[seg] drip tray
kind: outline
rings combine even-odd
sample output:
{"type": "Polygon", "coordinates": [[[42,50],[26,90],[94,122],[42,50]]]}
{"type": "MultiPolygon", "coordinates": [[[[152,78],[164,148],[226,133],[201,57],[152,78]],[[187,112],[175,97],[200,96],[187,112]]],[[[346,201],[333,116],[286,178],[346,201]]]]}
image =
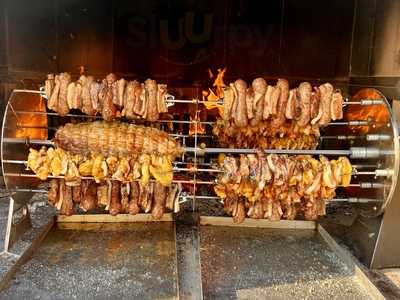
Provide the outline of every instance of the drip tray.
{"type": "Polygon", "coordinates": [[[201,244],[200,256],[201,260],[203,294],[205,299],[324,299],[328,298],[347,299],[371,299],[355,275],[355,270],[351,270],[331,249],[316,230],[256,228],[213,226],[201,226],[200,234],[201,244]]]}
{"type": "Polygon", "coordinates": [[[18,273],[8,289],[2,295],[1,299],[113,299],[176,299],[178,294],[177,271],[174,222],[169,222],[151,223],[118,223],[58,224],[69,229],[62,229],[54,227],[36,250],[31,260],[26,263],[18,273]]]}

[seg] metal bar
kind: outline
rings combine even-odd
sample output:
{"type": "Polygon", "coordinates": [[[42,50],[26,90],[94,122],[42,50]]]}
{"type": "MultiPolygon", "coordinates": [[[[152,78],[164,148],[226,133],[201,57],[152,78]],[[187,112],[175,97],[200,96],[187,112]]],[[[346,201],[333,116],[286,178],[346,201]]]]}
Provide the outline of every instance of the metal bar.
{"type": "MultiPolygon", "coordinates": [[[[268,149],[263,152],[270,154],[282,154],[305,155],[320,155],[318,154],[327,155],[351,155],[353,151],[349,150],[341,150],[343,149],[337,150],[300,150],[278,149],[268,149]]],[[[215,153],[256,153],[261,150],[255,149],[244,149],[222,148],[213,148],[197,149],[193,147],[184,147],[185,152],[192,152],[215,153]]]]}
{"type": "MultiPolygon", "coordinates": [[[[219,169],[209,168],[199,168],[195,167],[187,168],[175,167],[174,166],[173,171],[182,172],[189,172],[198,173],[196,172],[224,173],[224,171],[219,169]]],[[[391,170],[389,169],[376,169],[373,171],[358,171],[353,167],[353,175],[368,175],[383,176],[387,176],[391,174],[391,170]]],[[[2,163],[14,164],[22,164],[27,165],[27,160],[10,160],[6,159],[2,161],[4,162],[2,163]]]]}
{"type": "MultiPolygon", "coordinates": [[[[215,182],[209,181],[186,180],[172,180],[172,183],[181,183],[194,184],[192,183],[200,184],[204,184],[208,185],[215,184],[215,182]]],[[[5,173],[2,175],[12,177],[24,177],[37,178],[36,174],[15,173],[5,173]]],[[[48,178],[53,179],[51,178],[56,178],[61,179],[66,177],[61,175],[57,176],[49,175],[48,178]]],[[[81,176],[80,179],[85,179],[94,180],[94,177],[90,176],[81,176]]],[[[108,178],[108,180],[118,180],[116,179],[108,178]]],[[[157,181],[154,179],[150,179],[150,181],[157,181]]],[[[138,181],[141,179],[137,179],[133,181],[138,181]]]]}
{"type": "Polygon", "coordinates": [[[41,94],[43,93],[39,90],[35,90],[21,89],[14,89],[13,92],[16,93],[28,93],[41,94]]]}
{"type": "MultiPolygon", "coordinates": [[[[368,198],[362,198],[351,197],[347,198],[334,198],[325,202],[328,204],[331,202],[340,202],[359,203],[378,202],[382,201],[383,200],[368,198]]],[[[216,196],[197,196],[195,197],[199,199],[212,200],[222,200],[220,197],[216,196]]],[[[185,198],[193,198],[193,195],[180,195],[180,197],[185,198]]]]}
{"type": "Polygon", "coordinates": [[[392,136],[387,134],[369,134],[365,135],[339,135],[325,136],[321,136],[320,139],[332,139],[343,140],[347,140],[364,139],[368,141],[388,141],[392,139],[392,136]]]}
{"type": "MultiPolygon", "coordinates": [[[[366,126],[378,124],[372,121],[358,120],[351,120],[353,121],[331,122],[327,125],[340,126],[366,126]]],[[[157,120],[154,122],[163,123],[167,123],[169,122],[179,124],[192,124],[197,123],[199,124],[212,125],[216,123],[212,121],[200,121],[194,120],[190,121],[182,120],[157,120]]],[[[54,112],[49,112],[29,111],[15,111],[16,114],[37,114],[54,116],[58,116],[58,113],[54,112]]],[[[67,114],[66,117],[76,117],[91,118],[102,119],[102,116],[92,116],[81,114],[67,114]]],[[[132,120],[133,122],[140,121],[146,122],[146,119],[138,119],[136,120],[132,120]]]]}
{"type": "Polygon", "coordinates": [[[45,140],[31,139],[33,140],[26,138],[3,138],[3,143],[7,143],[22,144],[32,144],[45,145],[49,145],[51,146],[55,144],[51,141],[49,140],[45,140]]]}
{"type": "Polygon", "coordinates": [[[217,169],[213,169],[195,168],[196,167],[190,168],[184,168],[174,167],[173,170],[176,171],[181,171],[194,172],[192,173],[199,172],[210,172],[223,173],[224,171],[217,169]]]}
{"type": "Polygon", "coordinates": [[[10,196],[9,199],[9,207],[7,223],[5,239],[4,244],[4,252],[8,252],[9,250],[10,241],[12,225],[13,223],[14,205],[14,201],[13,197],[10,196]]]}

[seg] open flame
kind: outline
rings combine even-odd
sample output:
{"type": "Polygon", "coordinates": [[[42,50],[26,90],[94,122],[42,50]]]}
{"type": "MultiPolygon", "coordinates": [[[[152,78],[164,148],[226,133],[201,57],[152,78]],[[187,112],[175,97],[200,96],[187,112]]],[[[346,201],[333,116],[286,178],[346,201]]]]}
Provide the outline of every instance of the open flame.
{"type": "MultiPolygon", "coordinates": [[[[217,103],[218,100],[223,99],[224,95],[224,89],[226,86],[223,79],[224,79],[226,68],[222,68],[224,69],[217,69],[218,73],[214,81],[213,86],[212,88],[208,88],[208,90],[202,92],[203,98],[204,103],[206,108],[210,110],[216,108],[217,108],[220,115],[222,118],[223,112],[223,105],[217,103]]],[[[210,79],[214,78],[214,76],[213,72],[209,69],[208,70],[210,78],[210,79]]]]}
{"type": "MultiPolygon", "coordinates": [[[[18,138],[22,138],[37,139],[46,140],[48,137],[48,121],[46,115],[38,114],[30,114],[19,114],[16,126],[15,137],[18,138]]],[[[39,101],[33,101],[35,99],[30,99],[31,101],[25,101],[26,105],[25,109],[31,111],[42,112],[46,112],[46,101],[41,96],[39,101]]]]}
{"type": "MultiPolygon", "coordinates": [[[[357,132],[359,134],[366,134],[370,132],[381,128],[385,126],[389,122],[390,118],[390,114],[388,110],[385,105],[369,105],[365,106],[357,105],[352,105],[348,107],[345,116],[346,120],[370,120],[375,123],[374,126],[351,126],[350,128],[353,132],[357,132]]],[[[374,89],[369,88],[360,90],[357,94],[353,96],[352,100],[354,101],[362,99],[376,99],[374,100],[382,99],[382,97],[378,91],[374,89]]]]}
{"type": "MultiPolygon", "coordinates": [[[[197,134],[200,135],[204,135],[206,133],[206,129],[204,124],[198,123],[190,123],[189,128],[189,134],[190,136],[195,135],[196,131],[196,124],[197,126],[197,134]]],[[[194,119],[191,115],[190,117],[190,121],[192,121],[196,120],[196,116],[194,119]]],[[[198,117],[197,119],[199,119],[198,117]]]]}

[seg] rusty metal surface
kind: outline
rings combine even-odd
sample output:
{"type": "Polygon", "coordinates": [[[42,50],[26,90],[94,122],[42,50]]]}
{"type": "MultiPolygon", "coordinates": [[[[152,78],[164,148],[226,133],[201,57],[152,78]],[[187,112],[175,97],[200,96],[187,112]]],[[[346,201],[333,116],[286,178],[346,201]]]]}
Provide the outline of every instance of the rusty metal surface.
{"type": "Polygon", "coordinates": [[[76,230],[62,230],[55,228],[50,232],[33,257],[22,269],[18,274],[8,290],[2,295],[1,299],[109,299],[177,299],[178,290],[176,278],[177,272],[174,231],[174,222],[150,223],[99,224],[88,227],[84,226],[76,230]]]}
{"type": "Polygon", "coordinates": [[[369,297],[355,278],[351,272],[314,230],[298,230],[239,228],[212,226],[201,226],[201,256],[203,291],[205,299],[322,299],[330,298],[345,299],[369,299],[369,297]]]}

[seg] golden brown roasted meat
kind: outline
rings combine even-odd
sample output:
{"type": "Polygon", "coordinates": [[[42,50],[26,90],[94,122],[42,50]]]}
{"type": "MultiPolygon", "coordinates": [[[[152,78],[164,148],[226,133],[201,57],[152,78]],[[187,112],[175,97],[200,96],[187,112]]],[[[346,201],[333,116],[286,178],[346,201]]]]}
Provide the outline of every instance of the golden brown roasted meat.
{"type": "Polygon", "coordinates": [[[122,114],[123,115],[127,117],[128,119],[132,119],[136,118],[136,114],[134,112],[134,107],[136,102],[135,89],[141,84],[135,80],[136,81],[131,81],[127,84],[124,97],[124,108],[122,114]]]}
{"type": "Polygon", "coordinates": [[[82,102],[82,106],[81,108],[82,112],[88,115],[94,115],[96,114],[96,110],[93,106],[93,104],[91,96],[91,87],[94,81],[94,79],[92,76],[88,76],[82,85],[82,91],[81,96],[82,102]]]}
{"type": "Polygon", "coordinates": [[[135,114],[140,115],[138,116],[144,117],[146,110],[147,107],[146,106],[145,91],[144,84],[136,84],[134,88],[135,102],[133,110],[135,114]]]}
{"type": "Polygon", "coordinates": [[[124,96],[126,85],[127,83],[125,79],[121,78],[121,79],[117,81],[117,101],[116,105],[120,107],[123,107],[124,103],[124,96]]]}
{"type": "Polygon", "coordinates": [[[86,212],[91,210],[97,207],[97,187],[95,182],[90,180],[82,180],[82,184],[81,188],[82,190],[83,196],[80,203],[80,208],[86,212]]]}
{"type": "Polygon", "coordinates": [[[228,87],[224,89],[224,110],[223,119],[228,121],[229,120],[231,119],[233,107],[235,100],[235,94],[232,88],[230,87],[228,87]]]}
{"type": "Polygon", "coordinates": [[[281,126],[285,123],[285,117],[286,107],[289,95],[289,84],[287,80],[285,79],[278,79],[277,85],[276,85],[280,90],[280,96],[277,105],[276,115],[274,116],[272,120],[271,125],[273,128],[277,128],[281,126]]]}
{"type": "Polygon", "coordinates": [[[311,104],[310,111],[311,123],[312,125],[317,124],[322,115],[322,109],[320,112],[320,91],[318,87],[314,87],[314,90],[312,91],[311,98],[311,104]]]}
{"type": "Polygon", "coordinates": [[[75,203],[80,203],[81,201],[82,194],[81,185],[76,185],[78,186],[74,186],[72,187],[73,201],[75,203]]]}
{"type": "Polygon", "coordinates": [[[111,74],[107,75],[105,83],[107,84],[103,86],[104,91],[102,91],[101,106],[102,107],[101,114],[104,120],[109,121],[113,120],[116,116],[117,110],[113,102],[114,98],[115,87],[116,79],[115,75],[111,73],[111,74]]]}
{"type": "Polygon", "coordinates": [[[118,214],[122,211],[121,198],[120,192],[121,188],[121,185],[119,181],[114,180],[112,181],[111,192],[110,208],[109,210],[110,214],[114,216],[118,214]]]}
{"type": "Polygon", "coordinates": [[[109,185],[109,183],[108,182],[106,183],[104,183],[97,185],[97,193],[96,191],[97,197],[97,203],[99,207],[105,207],[106,210],[108,210],[110,205],[109,185]]]}
{"type": "Polygon", "coordinates": [[[61,207],[60,212],[61,215],[65,215],[69,216],[73,214],[74,212],[74,206],[72,198],[72,187],[65,185],[65,183],[63,180],[61,183],[63,186],[62,190],[63,192],[63,196],[62,203],[61,207]]]}
{"type": "Polygon", "coordinates": [[[52,89],[52,93],[50,98],[48,98],[47,107],[52,110],[55,111],[57,111],[58,107],[59,94],[60,90],[60,86],[61,82],[60,79],[60,75],[56,75],[54,81],[54,88],[52,89]]]}
{"type": "Polygon", "coordinates": [[[141,153],[150,154],[168,155],[173,158],[179,156],[182,150],[178,143],[165,132],[152,128],[117,122],[111,122],[97,121],[95,122],[81,123],[75,124],[69,123],[57,130],[54,141],[56,146],[75,154],[87,155],[100,153],[106,156],[110,155],[121,156],[136,156],[141,153]],[[127,140],[128,135],[134,140],[127,140]]]}
{"type": "Polygon", "coordinates": [[[326,83],[320,86],[319,85],[320,94],[321,92],[320,105],[320,111],[322,107],[322,115],[318,123],[321,126],[326,126],[331,120],[331,104],[333,91],[333,87],[330,83],[326,83]]]}
{"type": "Polygon", "coordinates": [[[153,201],[152,214],[153,218],[157,220],[161,219],[163,215],[165,210],[166,198],[167,197],[166,188],[161,184],[157,182],[154,185],[153,197],[153,201]]]}
{"type": "Polygon", "coordinates": [[[157,98],[158,90],[157,92],[158,87],[156,82],[155,80],[147,79],[145,82],[146,96],[148,100],[147,108],[147,112],[146,119],[149,121],[155,121],[159,119],[159,114],[157,102],[157,98]]]}
{"type": "Polygon", "coordinates": [[[60,116],[64,116],[68,114],[69,113],[69,109],[67,100],[68,90],[68,86],[71,80],[70,74],[66,73],[61,73],[60,76],[60,89],[59,96],[58,100],[57,111],[60,116]]]}
{"type": "Polygon", "coordinates": [[[288,102],[287,103],[285,111],[285,118],[288,119],[294,119],[296,112],[296,100],[297,102],[296,93],[296,89],[291,89],[289,92],[288,102]]]}
{"type": "Polygon", "coordinates": [[[252,88],[251,87],[246,90],[246,103],[247,119],[252,119],[254,115],[253,114],[253,108],[254,96],[254,92],[252,88]]]}
{"type": "Polygon", "coordinates": [[[122,183],[121,186],[120,195],[121,193],[121,212],[126,213],[130,212],[129,211],[129,200],[130,188],[130,184],[128,183],[122,183]]]}
{"type": "Polygon", "coordinates": [[[251,121],[251,126],[256,126],[263,118],[264,106],[264,102],[265,94],[267,89],[267,85],[266,81],[262,78],[257,78],[253,80],[252,84],[252,88],[254,92],[253,105],[253,118],[251,121]]]}
{"type": "Polygon", "coordinates": [[[100,107],[99,94],[102,87],[100,83],[95,81],[93,81],[90,86],[90,98],[92,103],[92,107],[94,111],[94,115],[95,114],[100,111],[100,107]]]}
{"type": "Polygon", "coordinates": [[[276,221],[282,218],[293,220],[300,211],[305,215],[306,219],[314,219],[325,213],[325,202],[335,197],[335,190],[339,185],[346,186],[350,183],[352,168],[348,159],[344,157],[329,161],[326,157],[320,156],[319,160],[307,155],[292,156],[273,154],[266,155],[262,153],[241,155],[239,168],[231,166],[236,164],[236,159],[230,156],[225,157],[221,166],[223,171],[217,179],[217,184],[214,189],[217,195],[224,200],[224,210],[234,218],[234,222],[240,222],[243,218],[241,212],[254,219],[265,218],[276,221]]]}
{"type": "Polygon", "coordinates": [[[299,116],[296,120],[297,124],[301,127],[303,127],[309,124],[311,116],[311,95],[312,89],[311,84],[307,82],[304,82],[299,85],[298,90],[299,102],[300,106],[299,108],[300,112],[299,116]]]}
{"type": "Polygon", "coordinates": [[[165,84],[158,84],[157,97],[157,108],[159,113],[164,113],[168,112],[168,109],[165,97],[167,93],[167,85],[165,84]]]}
{"type": "Polygon", "coordinates": [[[55,206],[58,200],[59,194],[59,180],[57,179],[53,179],[51,180],[50,181],[50,188],[48,194],[48,201],[54,206],[55,206]]]}
{"type": "Polygon", "coordinates": [[[49,101],[52,94],[55,85],[54,78],[54,74],[49,74],[48,73],[47,78],[45,81],[45,95],[49,101]]]}
{"type": "Polygon", "coordinates": [[[268,85],[267,88],[264,98],[264,102],[263,117],[264,120],[267,120],[273,112],[272,111],[273,107],[272,106],[272,94],[275,88],[275,87],[268,85]]]}
{"type": "Polygon", "coordinates": [[[240,79],[239,79],[235,81],[234,85],[237,92],[236,103],[234,121],[237,127],[241,128],[247,126],[248,122],[247,113],[246,98],[246,94],[247,86],[246,82],[240,79]]]}
{"type": "Polygon", "coordinates": [[[241,199],[239,199],[237,205],[237,211],[234,217],[233,218],[233,222],[236,223],[240,224],[241,223],[245,220],[246,215],[244,201],[241,199]]]}
{"type": "Polygon", "coordinates": [[[137,181],[134,181],[130,183],[130,201],[128,211],[129,209],[129,214],[130,214],[134,215],[139,213],[140,211],[139,202],[140,194],[139,185],[137,181]]]}
{"type": "Polygon", "coordinates": [[[340,90],[337,90],[333,92],[331,104],[331,119],[334,120],[342,119],[343,117],[343,97],[340,90]]]}

